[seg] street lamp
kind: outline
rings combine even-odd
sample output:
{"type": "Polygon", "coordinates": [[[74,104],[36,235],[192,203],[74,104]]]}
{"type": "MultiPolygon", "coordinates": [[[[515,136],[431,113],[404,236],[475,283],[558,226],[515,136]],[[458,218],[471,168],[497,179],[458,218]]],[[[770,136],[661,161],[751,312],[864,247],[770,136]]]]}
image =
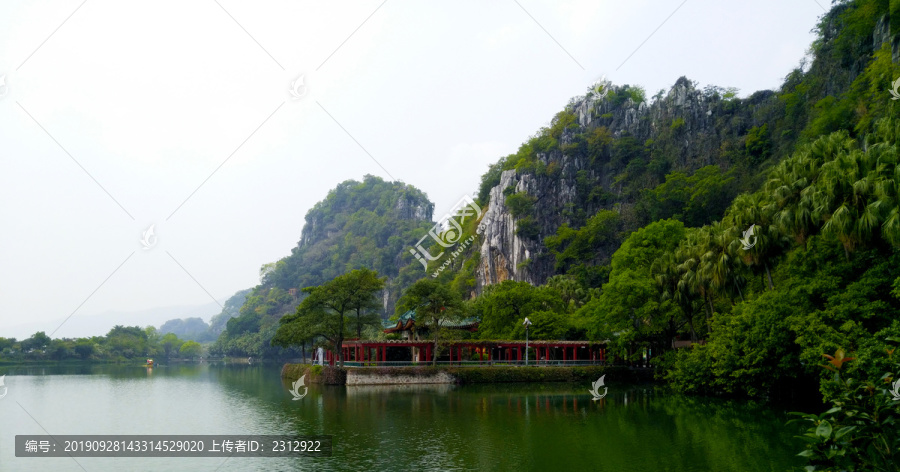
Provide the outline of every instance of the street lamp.
{"type": "Polygon", "coordinates": [[[528,364],[529,349],[528,336],[528,329],[532,322],[526,317],[523,323],[525,327],[526,337],[526,344],[525,363],[526,367],[528,364]]]}

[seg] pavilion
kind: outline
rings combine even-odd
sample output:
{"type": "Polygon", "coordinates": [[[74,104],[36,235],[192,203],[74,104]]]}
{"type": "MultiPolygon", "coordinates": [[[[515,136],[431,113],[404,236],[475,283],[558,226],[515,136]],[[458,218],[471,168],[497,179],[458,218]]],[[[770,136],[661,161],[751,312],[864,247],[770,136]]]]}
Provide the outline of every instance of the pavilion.
{"type": "MultiPolygon", "coordinates": [[[[432,362],[434,358],[434,340],[419,339],[415,324],[415,310],[410,310],[402,315],[395,321],[387,321],[382,324],[386,334],[399,333],[403,339],[381,340],[345,340],[342,345],[344,361],[355,364],[377,365],[403,365],[432,362]]],[[[526,341],[510,340],[487,341],[481,340],[440,341],[441,352],[437,360],[440,364],[473,365],[518,364],[525,362],[526,341]]],[[[527,342],[529,360],[535,365],[565,365],[602,364],[607,361],[606,342],[574,341],[549,341],[537,340],[527,342]]],[[[475,317],[444,325],[446,328],[473,332],[477,330],[480,320],[475,317]]],[[[336,360],[330,350],[326,359],[333,365],[336,360]]]]}

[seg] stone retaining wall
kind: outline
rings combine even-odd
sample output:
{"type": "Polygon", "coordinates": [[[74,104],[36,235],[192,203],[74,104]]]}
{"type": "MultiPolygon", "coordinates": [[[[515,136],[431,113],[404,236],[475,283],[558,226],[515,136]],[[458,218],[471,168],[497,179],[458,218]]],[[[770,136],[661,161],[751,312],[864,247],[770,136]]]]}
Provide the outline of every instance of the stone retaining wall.
{"type": "Polygon", "coordinates": [[[446,372],[438,372],[432,375],[400,375],[394,374],[362,373],[355,369],[348,371],[346,385],[374,385],[397,384],[456,384],[458,379],[446,372]]]}

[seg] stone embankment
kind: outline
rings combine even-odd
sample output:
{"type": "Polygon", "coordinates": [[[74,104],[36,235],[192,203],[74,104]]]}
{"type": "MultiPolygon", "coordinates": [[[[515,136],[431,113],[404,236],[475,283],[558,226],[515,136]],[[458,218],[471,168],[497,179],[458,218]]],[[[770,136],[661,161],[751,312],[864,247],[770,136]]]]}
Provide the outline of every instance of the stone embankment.
{"type": "Polygon", "coordinates": [[[314,366],[303,364],[285,364],[282,370],[282,377],[293,382],[305,374],[307,383],[319,383],[329,385],[393,385],[500,383],[513,382],[573,382],[598,379],[600,375],[607,375],[606,381],[640,382],[653,380],[653,370],[614,366],[544,367],[425,367],[339,368],[324,366],[314,366]]]}

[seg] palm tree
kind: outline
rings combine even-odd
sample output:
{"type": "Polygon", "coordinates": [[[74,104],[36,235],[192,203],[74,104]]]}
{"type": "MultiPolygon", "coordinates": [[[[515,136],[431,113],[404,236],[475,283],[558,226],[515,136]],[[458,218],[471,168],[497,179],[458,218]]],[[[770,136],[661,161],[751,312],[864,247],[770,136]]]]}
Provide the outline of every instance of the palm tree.
{"type": "Polygon", "coordinates": [[[777,206],[774,200],[770,199],[762,192],[757,192],[753,194],[743,194],[736,197],[729,210],[726,220],[730,221],[735,231],[734,235],[731,239],[731,247],[732,253],[738,255],[742,261],[758,274],[762,271],[766,274],[769,291],[775,289],[771,274],[769,261],[780,253],[783,247],[784,235],[775,223],[774,218],[777,206]],[[737,231],[752,228],[752,236],[748,236],[749,241],[752,245],[748,248],[738,239],[737,231]]]}
{"type": "Polygon", "coordinates": [[[795,241],[806,248],[808,238],[818,229],[819,215],[815,210],[812,198],[815,192],[815,184],[822,162],[811,152],[808,146],[778,165],[770,174],[765,186],[766,193],[771,196],[776,211],[773,217],[773,221],[780,231],[787,235],[794,237],[795,241]]]}
{"type": "Polygon", "coordinates": [[[701,269],[704,273],[704,277],[709,281],[710,287],[714,292],[733,298],[735,291],[743,299],[740,287],[743,281],[736,264],[737,259],[734,255],[734,244],[737,240],[737,232],[734,226],[718,221],[700,229],[705,245],[705,251],[701,257],[701,269]]]}
{"type": "Polygon", "coordinates": [[[833,160],[823,164],[815,199],[823,214],[828,215],[822,229],[823,234],[836,238],[841,242],[847,261],[857,246],[870,244],[880,226],[879,207],[870,205],[877,200],[876,187],[879,179],[876,153],[854,150],[848,153],[839,154],[833,160]]]}
{"type": "Polygon", "coordinates": [[[690,330],[691,341],[696,342],[698,340],[694,323],[694,313],[693,300],[688,291],[679,288],[679,283],[681,276],[677,269],[678,264],[674,253],[670,252],[665,252],[651,264],[651,272],[659,290],[661,302],[670,300],[680,307],[690,330]]]}
{"type": "Polygon", "coordinates": [[[900,122],[894,124],[893,120],[884,120],[876,127],[875,140],[880,138],[882,142],[869,146],[867,141],[866,145],[867,151],[877,155],[878,166],[876,171],[880,179],[875,185],[875,192],[876,200],[869,204],[872,210],[882,223],[880,229],[882,238],[887,242],[895,247],[900,247],[900,201],[898,201],[898,182],[900,182],[900,150],[896,144],[897,136],[900,136],[900,122]]]}
{"type": "Polygon", "coordinates": [[[710,286],[710,282],[707,277],[708,273],[702,270],[702,258],[705,248],[700,230],[694,230],[687,233],[685,239],[678,247],[675,257],[678,262],[676,269],[680,275],[677,288],[683,293],[699,297],[704,306],[708,331],[712,332],[711,320],[714,311],[712,303],[712,296],[710,286]]]}

